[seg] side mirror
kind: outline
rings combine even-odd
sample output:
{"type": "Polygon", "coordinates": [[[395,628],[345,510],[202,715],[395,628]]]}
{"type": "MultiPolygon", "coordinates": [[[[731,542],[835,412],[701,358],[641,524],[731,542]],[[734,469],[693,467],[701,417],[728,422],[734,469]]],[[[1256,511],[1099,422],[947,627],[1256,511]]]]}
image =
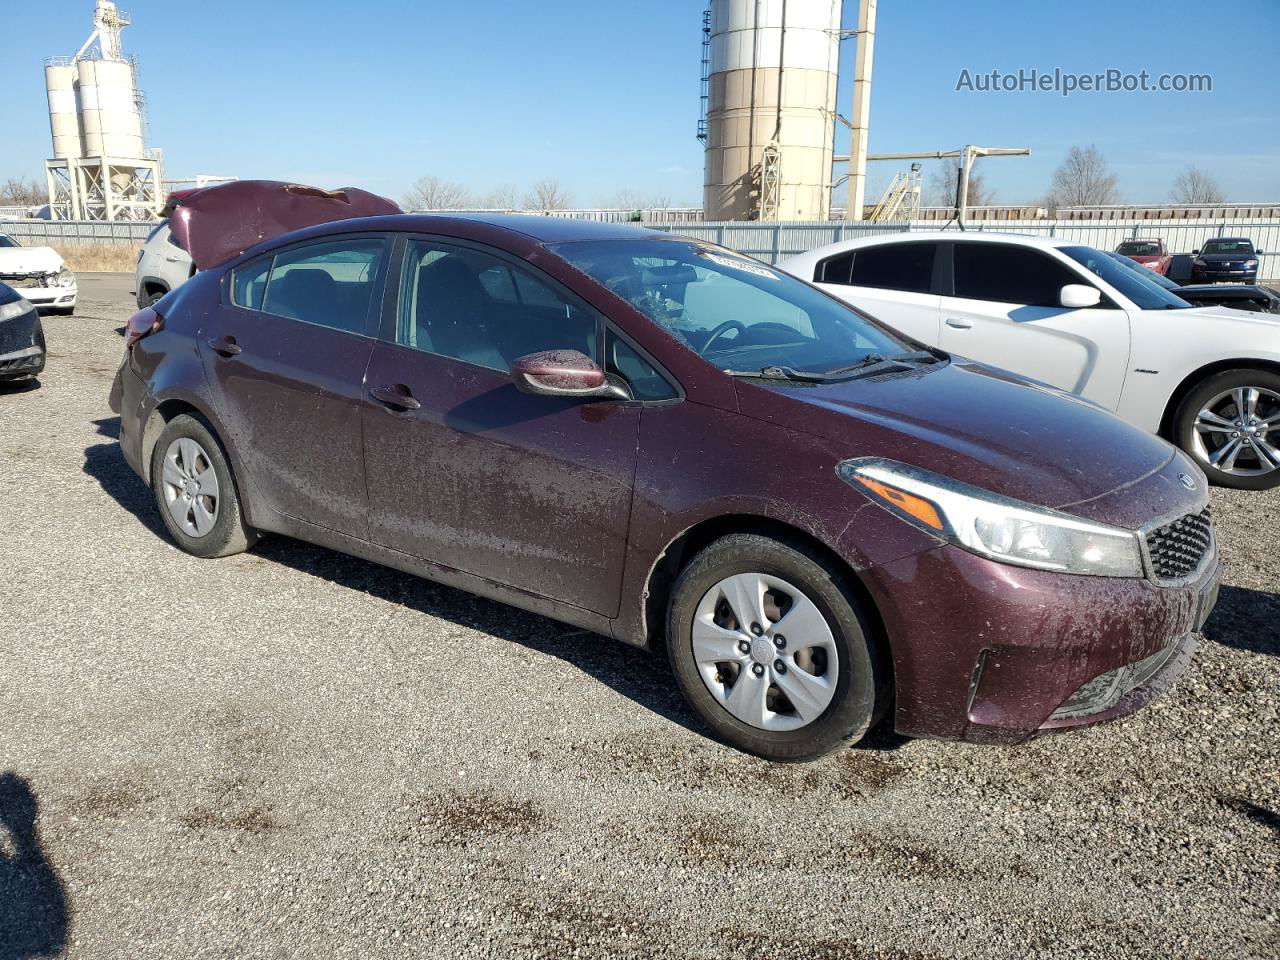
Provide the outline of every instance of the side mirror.
{"type": "Polygon", "coordinates": [[[1082,284],[1069,284],[1062,287],[1060,293],[1060,303],[1064,308],[1079,309],[1088,308],[1097,306],[1101,301],[1101,292],[1093,286],[1082,284]]]}
{"type": "Polygon", "coordinates": [[[1198,249],[1193,249],[1192,254],[1193,256],[1197,256],[1199,255],[1201,251],[1197,248],[1198,249]]]}
{"type": "Polygon", "coordinates": [[[517,389],[531,395],[600,400],[632,400],[631,392],[620,383],[611,380],[597,364],[579,351],[566,349],[539,352],[519,358],[512,364],[511,377],[517,389]]]}
{"type": "Polygon", "coordinates": [[[1260,257],[1265,255],[1265,251],[1261,249],[1256,249],[1254,253],[1255,256],[1260,257]]]}

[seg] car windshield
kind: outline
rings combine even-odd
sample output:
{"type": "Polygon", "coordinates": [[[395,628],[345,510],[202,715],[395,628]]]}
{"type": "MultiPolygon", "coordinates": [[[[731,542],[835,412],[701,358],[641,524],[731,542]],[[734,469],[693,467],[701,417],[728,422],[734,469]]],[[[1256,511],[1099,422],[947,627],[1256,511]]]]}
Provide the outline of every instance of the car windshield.
{"type": "Polygon", "coordinates": [[[1126,241],[1119,245],[1117,252],[1127,256],[1158,256],[1162,253],[1160,241],[1126,241]]]}
{"type": "Polygon", "coordinates": [[[1214,255],[1251,255],[1253,251],[1252,242],[1246,239],[1213,239],[1206,242],[1201,250],[1201,254],[1214,255]]]}
{"type": "Polygon", "coordinates": [[[1127,269],[1169,291],[1177,291],[1181,289],[1179,285],[1165,276],[1137,263],[1122,254],[1111,254],[1112,259],[1127,269]]]}
{"type": "Polygon", "coordinates": [[[9,236],[4,234],[0,234],[0,248],[20,247],[20,245],[16,240],[9,236]]]}
{"type": "Polygon", "coordinates": [[[916,345],[894,335],[806,283],[762,263],[718,247],[690,241],[642,238],[621,240],[564,242],[553,247],[554,252],[631,304],[707,360],[724,371],[820,376],[912,351],[916,345]]]}
{"type": "Polygon", "coordinates": [[[1119,263],[1109,255],[1092,247],[1083,246],[1061,247],[1060,252],[1079,263],[1112,286],[1141,309],[1146,310],[1191,308],[1191,304],[1158,285],[1140,272],[1119,263]]]}

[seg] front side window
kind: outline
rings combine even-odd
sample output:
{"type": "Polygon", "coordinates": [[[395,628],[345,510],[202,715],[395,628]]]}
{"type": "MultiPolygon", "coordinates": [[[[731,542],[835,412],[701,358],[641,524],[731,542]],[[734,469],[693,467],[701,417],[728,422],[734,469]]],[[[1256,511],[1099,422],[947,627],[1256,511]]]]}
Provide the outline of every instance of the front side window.
{"type": "Polygon", "coordinates": [[[503,372],[519,357],[546,350],[573,349],[599,362],[599,318],[530,271],[482,251],[430,241],[411,241],[407,247],[402,279],[396,342],[413,348],[503,372]]]}
{"type": "Polygon", "coordinates": [[[856,251],[849,283],[854,286],[928,294],[932,289],[932,278],[937,245],[933,243],[893,243],[880,246],[861,248],[856,251]]]}
{"type": "Polygon", "coordinates": [[[630,386],[634,399],[645,401],[659,401],[677,398],[678,392],[654,365],[637,350],[611,330],[606,337],[606,371],[625,380],[630,386]]]}
{"type": "Polygon", "coordinates": [[[1082,279],[1067,267],[1040,250],[1030,247],[991,243],[955,243],[954,248],[954,297],[1032,306],[1061,307],[1061,288],[1066,285],[1082,283],[1082,279]]]}
{"type": "Polygon", "coordinates": [[[383,239],[354,239],[304,245],[277,254],[274,259],[260,309],[264,312],[307,322],[351,333],[365,334],[379,270],[385,248],[383,239]]]}
{"type": "Polygon", "coordinates": [[[1151,271],[1141,267],[1134,269],[1118,263],[1108,255],[1094,248],[1084,246],[1060,247],[1060,252],[1100,277],[1141,309],[1180,309],[1189,308],[1191,304],[1160,286],[1149,275],[1151,271]]]}
{"type": "Polygon", "coordinates": [[[715,366],[726,371],[758,371],[777,366],[808,373],[825,373],[864,361],[870,354],[899,354],[909,346],[847,306],[799,280],[764,264],[709,244],[675,239],[629,239],[567,242],[553,246],[551,250],[624,300],[715,366]]]}

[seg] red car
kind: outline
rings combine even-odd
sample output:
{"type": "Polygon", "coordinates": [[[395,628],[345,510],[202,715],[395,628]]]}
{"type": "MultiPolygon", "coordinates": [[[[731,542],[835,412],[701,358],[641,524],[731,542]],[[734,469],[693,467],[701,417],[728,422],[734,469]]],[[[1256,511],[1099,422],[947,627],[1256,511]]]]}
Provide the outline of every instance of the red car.
{"type": "MultiPolygon", "coordinates": [[[[112,392],[123,456],[150,488],[172,540],[194,556],[219,557],[249,549],[261,534],[280,533],[404,570],[665,653],[687,701],[717,735],[736,747],[776,760],[809,759],[862,736],[883,717],[901,734],[1005,743],[1127,714],[1167,687],[1189,660],[1221,577],[1203,473],[1175,448],[1082,400],[917,343],[791,276],[719,246],[634,228],[538,217],[372,216],[322,224],[251,244],[275,195],[267,185],[232,212],[205,198],[174,219],[202,272],[128,323],[126,353],[112,392]],[[200,237],[204,213],[238,231],[200,237]]],[[[441,684],[459,650],[440,651],[441,684]]]]}
{"type": "Polygon", "coordinates": [[[1173,258],[1168,252],[1162,239],[1133,239],[1124,241],[1117,247],[1116,252],[1163,276],[1167,274],[1173,258]]]}

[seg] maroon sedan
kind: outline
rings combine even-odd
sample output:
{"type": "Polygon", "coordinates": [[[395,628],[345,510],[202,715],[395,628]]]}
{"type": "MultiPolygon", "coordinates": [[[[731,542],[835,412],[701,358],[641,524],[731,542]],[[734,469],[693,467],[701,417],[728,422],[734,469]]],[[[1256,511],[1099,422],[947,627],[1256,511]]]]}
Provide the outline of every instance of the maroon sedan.
{"type": "Polygon", "coordinates": [[[160,515],[178,546],[202,558],[247,550],[262,533],[280,533],[398,568],[642,646],[665,649],[687,701],[719,736],[738,748],[781,761],[810,758],[864,735],[883,715],[900,734],[1007,743],[1132,712],[1167,686],[1187,662],[1221,576],[1202,473],[1176,449],[1089,403],[913,342],[801,281],[722,247],[638,229],[536,217],[361,217],[293,231],[237,253],[238,243],[200,245],[202,273],[129,321],[127,351],[112,394],[124,457],[153,490],[160,515]]]}

